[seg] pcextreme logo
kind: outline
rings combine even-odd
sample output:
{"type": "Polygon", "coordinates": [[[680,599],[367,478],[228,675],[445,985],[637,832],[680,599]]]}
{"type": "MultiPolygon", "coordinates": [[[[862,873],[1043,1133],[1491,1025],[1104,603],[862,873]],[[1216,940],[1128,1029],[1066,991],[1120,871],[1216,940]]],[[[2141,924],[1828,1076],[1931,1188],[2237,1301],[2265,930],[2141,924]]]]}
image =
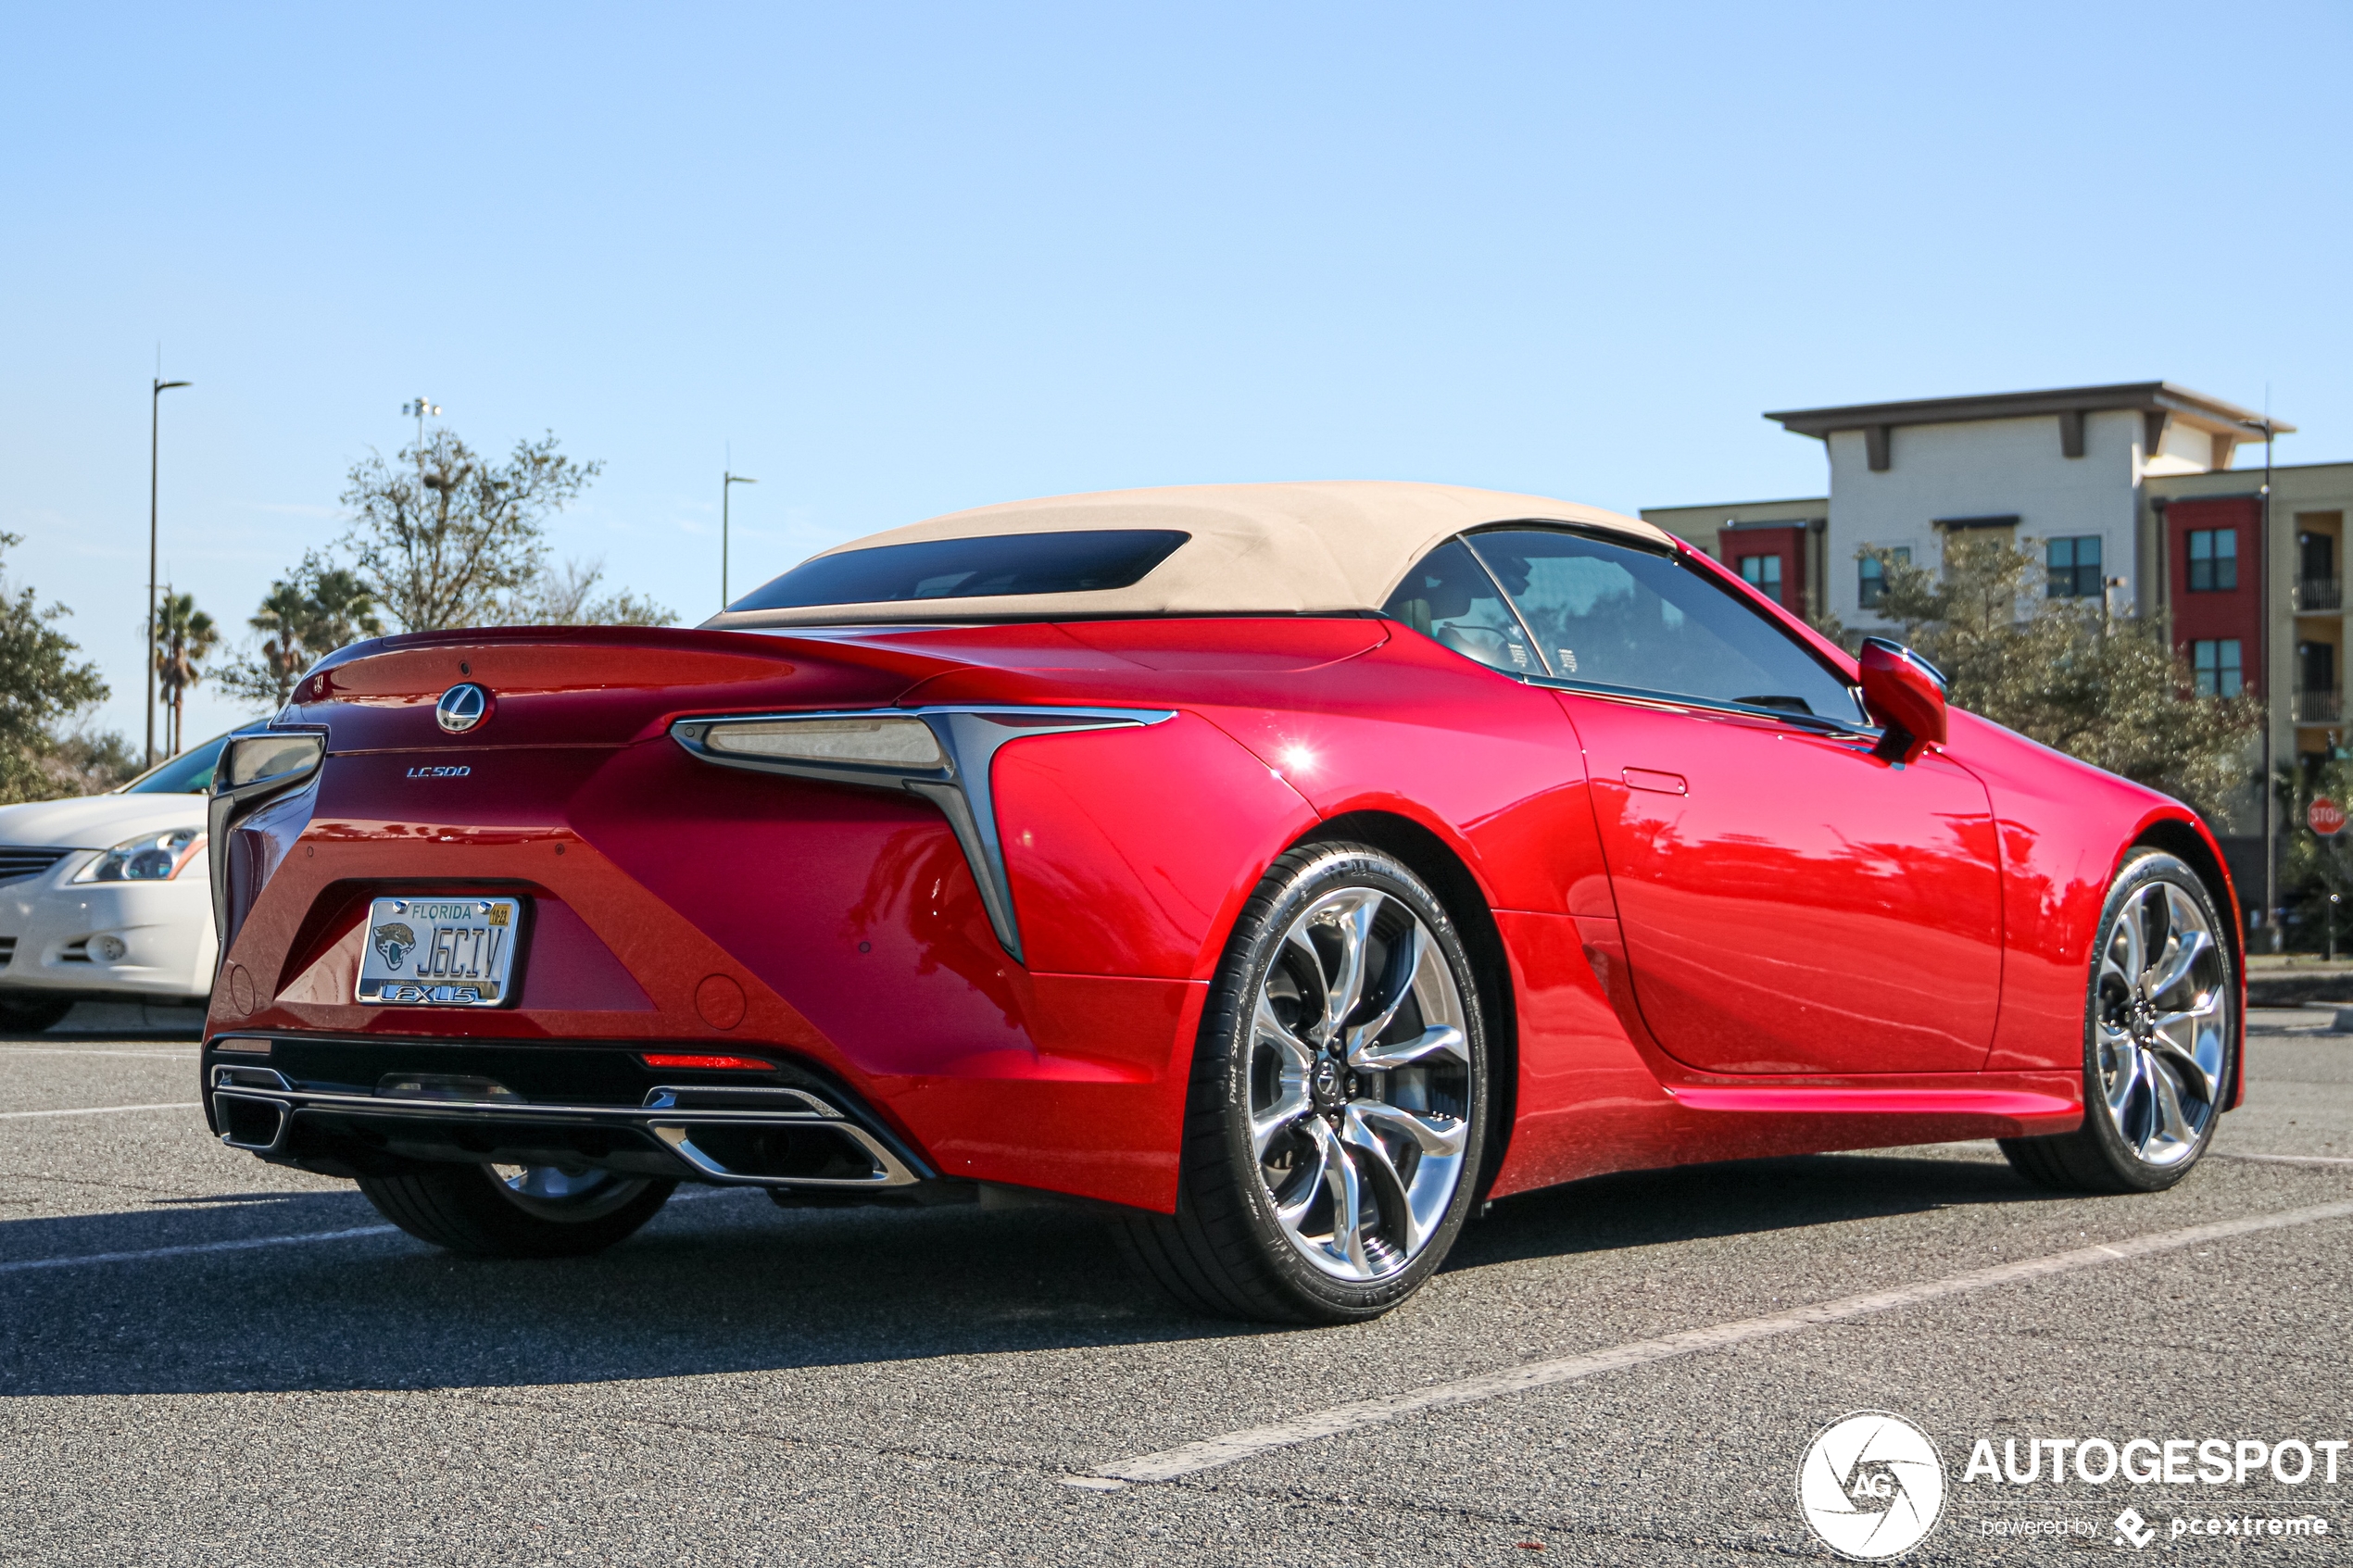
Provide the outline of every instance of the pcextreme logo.
{"type": "Polygon", "coordinates": [[[1818,1537],[1840,1555],[1860,1562],[1898,1557],[1925,1537],[1936,1524],[1944,1500],[1945,1478],[1939,1454],[1926,1434],[1903,1418],[1883,1411],[1860,1411],[1841,1417],[1816,1434],[1801,1460],[1796,1482],[1799,1511],[1818,1537]]]}

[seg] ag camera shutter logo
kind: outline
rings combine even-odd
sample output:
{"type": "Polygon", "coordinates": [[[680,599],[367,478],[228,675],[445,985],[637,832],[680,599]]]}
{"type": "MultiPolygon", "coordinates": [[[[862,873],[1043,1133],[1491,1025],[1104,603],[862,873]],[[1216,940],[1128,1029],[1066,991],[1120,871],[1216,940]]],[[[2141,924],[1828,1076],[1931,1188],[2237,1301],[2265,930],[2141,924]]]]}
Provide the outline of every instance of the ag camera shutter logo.
{"type": "Polygon", "coordinates": [[[1887,1411],[1861,1411],[1842,1417],[1816,1434],[1800,1462],[1796,1488],[1800,1512],[1819,1540],[1843,1556],[1861,1562],[1899,1557],[1929,1535],[1941,1514],[1945,1483],[1942,1461],[1927,1435],[1907,1421],[1887,1411]]]}

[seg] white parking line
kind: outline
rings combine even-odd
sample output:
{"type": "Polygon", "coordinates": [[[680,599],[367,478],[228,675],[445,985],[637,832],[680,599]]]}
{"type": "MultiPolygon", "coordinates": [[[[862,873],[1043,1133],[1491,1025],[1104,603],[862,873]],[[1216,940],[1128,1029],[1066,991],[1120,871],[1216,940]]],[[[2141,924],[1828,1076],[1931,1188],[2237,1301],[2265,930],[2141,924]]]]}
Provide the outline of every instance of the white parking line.
{"type": "MultiPolygon", "coordinates": [[[[201,1254],[251,1249],[260,1248],[329,1242],[392,1234],[398,1228],[389,1223],[325,1232],[245,1238],[197,1244],[182,1244],[145,1249],[0,1261],[0,1273],[61,1268],[91,1264],[140,1261],[201,1254]]],[[[679,1194],[672,1200],[673,1204],[760,1189],[733,1186],[698,1189],[679,1194]]]]}
{"type": "Polygon", "coordinates": [[[2228,1153],[2210,1153],[2208,1157],[2230,1160],[2296,1165],[2340,1166],[2353,1166],[2353,1157],[2308,1156],[2232,1152],[2228,1153]]]}
{"type": "Polygon", "coordinates": [[[1529,1391],[1670,1358],[1723,1349],[1735,1345],[1976,1291],[2254,1233],[2353,1216],[2353,1202],[2338,1202],[2143,1236],[2000,1265],[1892,1289],[1807,1305],[1780,1312],[1620,1345],[1583,1355],[1535,1362],[1423,1388],[1353,1402],[1103,1465],[1089,1475],[1066,1477],[1068,1485],[1103,1490],[1107,1482],[1167,1482],[1273,1450],[1404,1417],[1529,1391]]]}
{"type": "Polygon", "coordinates": [[[0,1261],[0,1273],[4,1273],[104,1263],[138,1261],[282,1246],[344,1240],[395,1233],[396,1226],[384,1224],[330,1232],[267,1236],[170,1246],[138,1250],[0,1261]]]}
{"type": "Polygon", "coordinates": [[[53,1055],[143,1058],[189,1061],[196,1060],[201,1053],[195,1048],[168,1050],[138,1050],[73,1047],[49,1047],[0,1045],[0,1056],[16,1055],[53,1055]]]}
{"type": "Polygon", "coordinates": [[[201,1109],[201,1102],[168,1102],[163,1103],[0,1112],[0,1119],[15,1119],[87,1115],[151,1110],[201,1109]]]}

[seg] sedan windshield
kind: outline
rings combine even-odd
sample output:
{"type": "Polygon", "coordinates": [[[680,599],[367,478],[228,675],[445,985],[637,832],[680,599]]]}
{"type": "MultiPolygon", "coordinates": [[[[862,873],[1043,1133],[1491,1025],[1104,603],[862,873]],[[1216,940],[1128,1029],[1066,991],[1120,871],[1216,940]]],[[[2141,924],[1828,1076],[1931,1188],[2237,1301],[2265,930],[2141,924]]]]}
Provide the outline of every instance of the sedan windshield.
{"type": "Polygon", "coordinates": [[[120,793],[206,794],[210,788],[213,773],[227,735],[206,742],[171,759],[123,787],[120,793]]]}

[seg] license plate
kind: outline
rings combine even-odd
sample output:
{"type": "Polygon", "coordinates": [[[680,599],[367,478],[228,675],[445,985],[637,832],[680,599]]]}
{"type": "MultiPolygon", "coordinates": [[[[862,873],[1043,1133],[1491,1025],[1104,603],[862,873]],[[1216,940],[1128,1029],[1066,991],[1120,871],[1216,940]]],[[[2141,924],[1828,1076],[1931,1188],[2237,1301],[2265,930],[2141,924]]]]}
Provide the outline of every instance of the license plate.
{"type": "Polygon", "coordinates": [[[510,979],[520,943],[522,901],[513,897],[382,898],[371,901],[356,997],[363,1004],[474,1007],[497,1007],[511,1000],[510,979]]]}

